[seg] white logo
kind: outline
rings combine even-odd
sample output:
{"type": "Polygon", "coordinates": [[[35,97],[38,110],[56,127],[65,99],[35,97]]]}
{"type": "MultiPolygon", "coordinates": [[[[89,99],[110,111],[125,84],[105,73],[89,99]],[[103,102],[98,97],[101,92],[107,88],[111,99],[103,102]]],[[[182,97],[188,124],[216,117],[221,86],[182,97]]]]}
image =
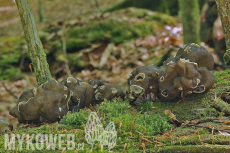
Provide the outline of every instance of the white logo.
{"type": "Polygon", "coordinates": [[[108,145],[109,152],[116,144],[117,134],[117,132],[115,128],[114,122],[110,122],[105,129],[104,129],[102,124],[95,112],[91,112],[91,113],[89,116],[89,118],[86,124],[85,131],[85,136],[87,143],[91,145],[91,151],[93,150],[93,146],[95,141],[101,142],[100,143],[101,147],[101,151],[103,151],[103,146],[108,145]]]}
{"type": "Polygon", "coordinates": [[[30,135],[28,134],[24,135],[16,134],[11,134],[10,136],[7,134],[5,134],[5,143],[4,141],[5,146],[5,150],[14,150],[17,148],[17,150],[22,150],[22,144],[25,143],[26,143],[26,150],[40,150],[44,149],[45,145],[43,144],[46,144],[46,150],[55,150],[56,148],[57,143],[58,145],[58,149],[61,150],[75,150],[73,149],[82,150],[84,149],[84,143],[79,143],[75,148],[75,138],[74,134],[35,134],[30,135]],[[66,140],[67,138],[67,147],[62,147],[62,145],[65,141],[63,140],[64,136],[66,140]],[[36,144],[32,143],[32,139],[35,138],[35,139],[36,144]],[[16,144],[16,140],[17,138],[18,145],[17,147],[15,146],[16,144]]]}

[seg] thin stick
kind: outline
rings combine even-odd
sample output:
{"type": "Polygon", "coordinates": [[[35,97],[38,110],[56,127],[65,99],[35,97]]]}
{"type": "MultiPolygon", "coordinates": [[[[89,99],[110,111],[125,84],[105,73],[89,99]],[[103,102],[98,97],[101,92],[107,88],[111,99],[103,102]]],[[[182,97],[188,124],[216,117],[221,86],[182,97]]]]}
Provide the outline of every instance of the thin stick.
{"type": "Polygon", "coordinates": [[[61,36],[63,47],[63,53],[65,57],[65,68],[67,72],[68,77],[71,77],[72,76],[68,65],[67,53],[66,48],[66,43],[64,35],[65,31],[65,25],[63,24],[62,28],[62,32],[61,36]]]}
{"type": "Polygon", "coordinates": [[[13,92],[8,89],[7,88],[3,80],[0,80],[6,91],[10,93],[10,95],[12,95],[15,99],[19,99],[18,98],[13,92]]]}

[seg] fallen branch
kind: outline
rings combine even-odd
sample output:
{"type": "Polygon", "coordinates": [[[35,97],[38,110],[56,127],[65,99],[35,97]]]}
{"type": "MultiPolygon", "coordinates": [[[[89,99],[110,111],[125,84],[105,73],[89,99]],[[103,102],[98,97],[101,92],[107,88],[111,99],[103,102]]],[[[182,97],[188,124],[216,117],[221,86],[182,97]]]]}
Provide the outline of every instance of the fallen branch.
{"type": "Polygon", "coordinates": [[[192,126],[205,128],[210,129],[213,131],[215,131],[219,132],[220,131],[230,133],[230,130],[220,129],[213,127],[205,125],[206,126],[194,124],[187,124],[187,126],[192,126]]]}

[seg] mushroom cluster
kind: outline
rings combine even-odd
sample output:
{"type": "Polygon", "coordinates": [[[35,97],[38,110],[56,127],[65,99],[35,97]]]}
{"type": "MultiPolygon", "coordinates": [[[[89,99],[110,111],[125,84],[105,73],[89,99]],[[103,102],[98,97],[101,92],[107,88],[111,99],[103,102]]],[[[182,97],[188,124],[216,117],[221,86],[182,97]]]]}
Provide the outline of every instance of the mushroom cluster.
{"type": "Polygon", "coordinates": [[[183,98],[190,94],[207,92],[212,86],[214,82],[214,76],[211,70],[213,69],[214,63],[212,55],[203,47],[193,43],[192,44],[188,44],[179,49],[175,57],[171,57],[166,60],[161,67],[158,67],[153,65],[137,67],[129,76],[127,82],[128,86],[126,93],[120,88],[112,85],[106,85],[100,80],[90,80],[88,83],[71,77],[66,78],[59,83],[55,80],[51,80],[41,85],[36,89],[32,89],[28,91],[24,91],[19,98],[18,105],[13,108],[10,112],[10,114],[18,119],[19,123],[31,122],[36,123],[46,120],[49,122],[56,122],[69,111],[76,112],[83,108],[87,107],[91,105],[99,104],[106,99],[111,101],[116,100],[120,102],[124,101],[126,97],[131,104],[139,105],[144,100],[150,99],[150,100],[155,101],[157,96],[162,101],[169,101],[179,96],[183,98]]]}
{"type": "Polygon", "coordinates": [[[68,77],[63,80],[59,83],[55,80],[51,80],[41,85],[36,89],[32,89],[28,91],[25,91],[20,95],[18,105],[13,108],[10,112],[11,115],[18,119],[18,123],[26,123],[27,121],[35,123],[39,123],[45,120],[52,123],[57,121],[70,111],[76,112],[83,108],[87,107],[91,105],[99,104],[105,100],[103,99],[112,100],[116,100],[123,101],[125,97],[125,92],[121,88],[110,85],[104,85],[103,81],[99,80],[93,80],[89,81],[89,83],[76,79],[72,77],[68,77]]]}
{"type": "Polygon", "coordinates": [[[153,65],[147,66],[142,66],[138,67],[129,75],[128,80],[127,97],[130,102],[139,105],[143,100],[148,99],[155,101],[156,96],[162,101],[169,101],[179,96],[183,98],[189,94],[196,93],[200,93],[207,92],[212,86],[214,82],[214,76],[211,70],[213,69],[214,63],[212,55],[203,47],[193,43],[185,45],[179,49],[175,57],[171,57],[166,60],[161,67],[157,67],[153,65]]]}

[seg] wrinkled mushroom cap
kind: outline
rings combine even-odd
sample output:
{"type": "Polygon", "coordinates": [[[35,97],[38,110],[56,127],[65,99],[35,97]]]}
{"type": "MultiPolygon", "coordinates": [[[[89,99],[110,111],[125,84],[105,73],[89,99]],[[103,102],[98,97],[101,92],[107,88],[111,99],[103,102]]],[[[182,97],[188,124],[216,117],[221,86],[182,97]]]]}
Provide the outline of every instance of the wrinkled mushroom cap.
{"type": "Polygon", "coordinates": [[[209,70],[212,70],[214,66],[214,62],[213,57],[204,47],[194,43],[190,43],[190,44],[185,45],[177,51],[176,57],[183,58],[187,60],[188,58],[190,62],[194,62],[198,64],[200,68],[201,67],[204,67],[209,70]]]}
{"type": "Polygon", "coordinates": [[[214,76],[210,70],[212,69],[214,64],[212,56],[205,48],[196,44],[188,44],[179,50],[176,57],[172,57],[165,61],[162,67],[159,68],[160,75],[158,76],[159,84],[159,91],[158,96],[161,101],[168,101],[173,99],[179,96],[183,98],[189,94],[196,93],[201,93],[209,90],[214,82],[214,76]]]}
{"type": "Polygon", "coordinates": [[[11,115],[12,115],[17,118],[19,122],[23,122],[24,123],[27,121],[38,121],[42,117],[46,119],[50,122],[55,122],[61,118],[61,117],[67,113],[68,109],[68,104],[71,94],[70,90],[62,84],[57,82],[56,80],[51,80],[39,86],[37,90],[33,89],[28,91],[24,91],[19,98],[19,102],[17,106],[10,111],[11,115]]]}
{"type": "Polygon", "coordinates": [[[81,109],[85,107],[85,102],[86,98],[84,94],[84,92],[81,86],[79,84],[78,87],[77,85],[73,91],[73,94],[71,98],[71,102],[69,104],[69,110],[72,111],[73,111],[74,108],[74,112],[79,111],[77,110],[81,109]]]}
{"type": "Polygon", "coordinates": [[[187,94],[191,94],[193,90],[197,87],[200,82],[201,76],[197,69],[198,65],[195,63],[188,60],[182,59],[181,58],[176,62],[178,63],[173,63],[167,64],[161,67],[166,67],[166,73],[163,75],[159,75],[158,80],[159,78],[159,91],[158,96],[161,101],[164,101],[171,100],[180,95],[183,99],[187,94]]]}
{"type": "Polygon", "coordinates": [[[72,90],[70,91],[74,90],[74,88],[82,82],[85,82],[81,80],[78,80],[78,79],[71,77],[69,77],[64,79],[60,82],[70,90],[72,90]]]}
{"type": "MultiPolygon", "coordinates": [[[[127,85],[128,83],[127,90],[127,97],[129,101],[134,102],[135,100],[141,96],[151,93],[153,93],[153,94],[158,92],[158,75],[159,75],[157,66],[152,65],[148,65],[150,66],[140,66],[138,67],[129,75],[127,85]]],[[[150,99],[154,100],[155,99],[152,95],[151,97],[153,97],[150,99]]]]}
{"type": "Polygon", "coordinates": [[[105,98],[106,99],[111,101],[116,100],[120,102],[123,102],[125,97],[125,93],[121,88],[111,85],[103,85],[101,86],[95,90],[94,97],[96,102],[99,103],[103,102],[105,98]]]}
{"type": "Polygon", "coordinates": [[[87,82],[95,88],[99,88],[97,87],[104,85],[103,81],[101,80],[89,80],[91,81],[87,82]]]}
{"type": "Polygon", "coordinates": [[[85,98],[85,107],[87,107],[91,105],[89,104],[93,104],[93,99],[95,88],[91,85],[85,82],[81,82],[80,85],[82,88],[84,92],[85,98]]]}

